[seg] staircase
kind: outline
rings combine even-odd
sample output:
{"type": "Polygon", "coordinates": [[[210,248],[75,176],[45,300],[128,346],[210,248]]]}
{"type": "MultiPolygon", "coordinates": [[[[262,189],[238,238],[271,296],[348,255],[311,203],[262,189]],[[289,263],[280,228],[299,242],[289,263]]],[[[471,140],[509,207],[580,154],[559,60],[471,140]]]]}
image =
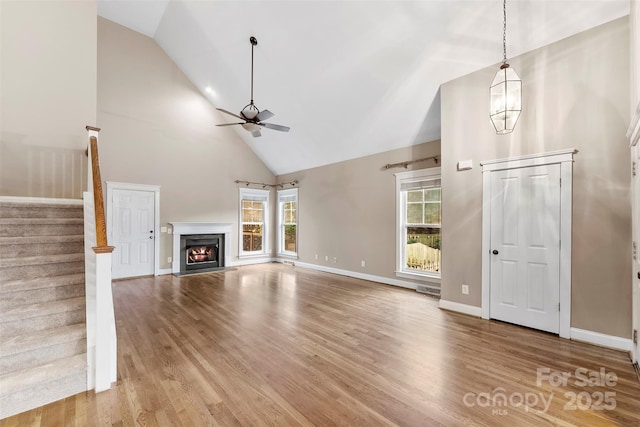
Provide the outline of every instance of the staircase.
{"type": "Polygon", "coordinates": [[[87,387],[87,359],[85,305],[85,274],[83,224],[83,208],[81,203],[41,203],[10,201],[0,201],[0,419],[85,391],[87,387]]]}

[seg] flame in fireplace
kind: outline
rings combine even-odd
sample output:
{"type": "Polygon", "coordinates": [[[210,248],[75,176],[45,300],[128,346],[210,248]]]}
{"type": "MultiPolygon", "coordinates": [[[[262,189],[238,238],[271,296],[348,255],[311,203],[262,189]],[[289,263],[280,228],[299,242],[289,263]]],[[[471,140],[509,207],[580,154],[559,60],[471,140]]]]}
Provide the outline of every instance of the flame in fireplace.
{"type": "Polygon", "coordinates": [[[205,246],[196,246],[198,247],[193,247],[189,249],[188,254],[188,258],[190,262],[201,262],[210,260],[212,254],[213,248],[205,246]]]}

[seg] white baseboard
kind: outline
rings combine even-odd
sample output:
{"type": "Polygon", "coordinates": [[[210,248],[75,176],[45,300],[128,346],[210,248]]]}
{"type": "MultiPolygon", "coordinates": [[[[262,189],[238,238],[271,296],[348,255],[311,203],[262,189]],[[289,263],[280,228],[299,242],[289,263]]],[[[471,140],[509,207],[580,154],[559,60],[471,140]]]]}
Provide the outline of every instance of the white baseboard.
{"type": "Polygon", "coordinates": [[[237,266],[241,266],[257,264],[270,263],[276,261],[276,258],[270,257],[257,257],[255,258],[247,258],[235,260],[230,262],[227,266],[232,267],[237,266]]]}
{"type": "MultiPolygon", "coordinates": [[[[294,264],[296,266],[340,275],[389,285],[416,290],[418,284],[406,281],[395,279],[374,275],[335,268],[319,265],[295,261],[294,264]]],[[[434,288],[438,288],[438,285],[435,285],[434,288]]]]}
{"type": "Polygon", "coordinates": [[[460,303],[446,300],[440,299],[439,304],[439,308],[442,309],[456,312],[473,316],[477,317],[481,317],[481,307],[478,307],[460,303]]]}
{"type": "Polygon", "coordinates": [[[157,274],[155,275],[165,275],[172,274],[172,269],[170,268],[166,269],[162,269],[158,270],[157,274]]]}
{"type": "Polygon", "coordinates": [[[571,327],[570,332],[570,339],[609,348],[625,351],[631,351],[632,345],[632,340],[629,338],[623,338],[581,329],[571,327]]]}
{"type": "Polygon", "coordinates": [[[0,202],[21,203],[45,203],[50,204],[83,205],[83,199],[72,199],[54,198],[32,197],[3,196],[0,196],[0,202]]]}

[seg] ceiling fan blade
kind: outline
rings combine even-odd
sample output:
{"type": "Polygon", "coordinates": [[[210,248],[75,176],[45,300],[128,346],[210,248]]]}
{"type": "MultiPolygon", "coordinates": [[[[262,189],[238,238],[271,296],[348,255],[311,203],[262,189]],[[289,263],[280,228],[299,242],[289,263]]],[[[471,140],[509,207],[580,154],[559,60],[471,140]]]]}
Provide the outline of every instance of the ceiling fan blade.
{"type": "Polygon", "coordinates": [[[227,126],[238,125],[242,125],[245,123],[243,122],[241,123],[232,123],[220,124],[215,125],[217,126],[227,126]]]}
{"type": "Polygon", "coordinates": [[[218,110],[222,112],[237,118],[241,120],[245,120],[244,118],[236,114],[221,108],[215,108],[218,110]]]}
{"type": "Polygon", "coordinates": [[[258,122],[262,121],[267,120],[275,115],[267,109],[263,110],[255,117],[258,122]]]}
{"type": "Polygon", "coordinates": [[[275,124],[267,123],[261,123],[258,125],[263,126],[269,129],[285,132],[288,132],[290,129],[290,127],[275,124]]]}
{"type": "Polygon", "coordinates": [[[258,130],[251,132],[252,136],[255,137],[259,137],[261,136],[261,132],[258,130]]]}

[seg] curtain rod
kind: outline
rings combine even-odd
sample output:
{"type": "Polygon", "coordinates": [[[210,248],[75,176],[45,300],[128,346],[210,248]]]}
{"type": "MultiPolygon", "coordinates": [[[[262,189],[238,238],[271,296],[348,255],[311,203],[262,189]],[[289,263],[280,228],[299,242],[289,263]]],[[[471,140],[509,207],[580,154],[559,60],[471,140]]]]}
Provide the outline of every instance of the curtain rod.
{"type": "Polygon", "coordinates": [[[439,161],[438,156],[430,156],[432,157],[427,157],[419,159],[402,162],[395,163],[391,164],[386,164],[383,169],[386,169],[398,167],[402,167],[406,168],[410,165],[416,163],[425,161],[430,160],[434,160],[435,164],[437,165],[439,161]]]}
{"type": "Polygon", "coordinates": [[[270,187],[271,188],[278,188],[276,187],[284,188],[285,185],[291,185],[292,187],[298,184],[300,182],[297,180],[295,180],[283,183],[277,184],[270,184],[255,182],[245,181],[239,180],[235,180],[236,185],[237,184],[244,184],[247,186],[251,185],[262,186],[262,188],[270,187]]]}

